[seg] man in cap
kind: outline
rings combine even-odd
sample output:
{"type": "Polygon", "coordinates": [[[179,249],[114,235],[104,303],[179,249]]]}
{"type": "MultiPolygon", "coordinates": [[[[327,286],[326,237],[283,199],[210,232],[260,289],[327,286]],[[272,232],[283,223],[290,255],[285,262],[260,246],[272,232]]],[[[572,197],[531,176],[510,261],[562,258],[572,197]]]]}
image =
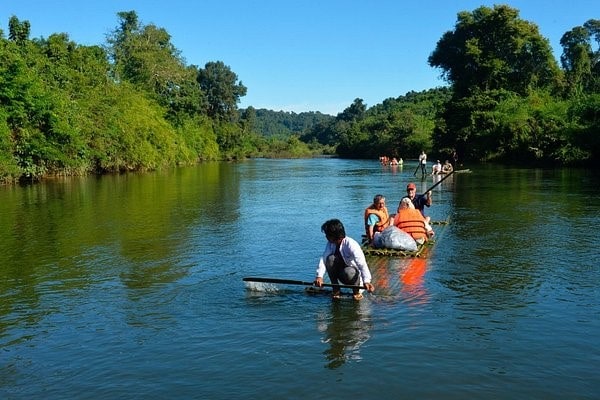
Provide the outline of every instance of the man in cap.
{"type": "MultiPolygon", "coordinates": [[[[407,185],[407,196],[412,202],[415,208],[420,211],[425,218],[424,209],[425,206],[430,207],[432,203],[431,192],[429,191],[425,194],[418,195],[416,192],[416,185],[412,182],[407,185]]],[[[429,217],[426,218],[429,223],[429,217]]]]}

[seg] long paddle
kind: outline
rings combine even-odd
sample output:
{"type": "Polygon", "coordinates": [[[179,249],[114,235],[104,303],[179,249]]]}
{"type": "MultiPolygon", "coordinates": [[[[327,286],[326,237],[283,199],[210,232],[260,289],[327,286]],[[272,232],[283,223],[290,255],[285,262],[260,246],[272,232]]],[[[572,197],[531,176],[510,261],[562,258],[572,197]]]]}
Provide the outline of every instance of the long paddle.
{"type": "MultiPolygon", "coordinates": [[[[280,279],[274,278],[250,277],[245,277],[242,281],[249,282],[271,283],[280,284],[305,285],[306,286],[314,286],[314,282],[309,282],[297,280],[280,279]]],[[[322,286],[333,287],[345,288],[354,289],[366,289],[362,286],[354,285],[349,285],[339,284],[335,285],[327,283],[323,283],[322,286]]]]}
{"type": "Polygon", "coordinates": [[[417,167],[413,174],[413,176],[416,176],[418,170],[420,166],[421,161],[419,159],[418,165],[417,163],[417,167]]]}
{"type": "Polygon", "coordinates": [[[454,173],[454,169],[452,172],[448,173],[441,179],[424,192],[425,193],[426,193],[432,190],[451,175],[454,173]]]}

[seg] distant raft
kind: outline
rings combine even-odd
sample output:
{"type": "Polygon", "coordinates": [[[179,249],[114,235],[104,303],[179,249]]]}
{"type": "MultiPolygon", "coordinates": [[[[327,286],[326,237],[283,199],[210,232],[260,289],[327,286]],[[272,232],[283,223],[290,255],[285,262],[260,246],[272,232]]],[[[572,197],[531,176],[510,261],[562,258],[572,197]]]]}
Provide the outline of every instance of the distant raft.
{"type": "Polygon", "coordinates": [[[426,257],[430,248],[437,242],[437,238],[440,238],[441,228],[445,228],[449,223],[449,221],[431,221],[429,225],[438,226],[438,229],[434,229],[436,235],[423,244],[417,246],[416,250],[415,250],[384,248],[376,248],[369,245],[365,235],[363,235],[363,241],[361,246],[364,253],[367,256],[396,257],[426,257]]]}
{"type": "Polygon", "coordinates": [[[455,170],[448,172],[441,171],[437,172],[437,175],[446,175],[451,172],[455,173],[453,174],[468,173],[472,173],[472,170],[470,169],[457,169],[459,170],[455,170]]]}

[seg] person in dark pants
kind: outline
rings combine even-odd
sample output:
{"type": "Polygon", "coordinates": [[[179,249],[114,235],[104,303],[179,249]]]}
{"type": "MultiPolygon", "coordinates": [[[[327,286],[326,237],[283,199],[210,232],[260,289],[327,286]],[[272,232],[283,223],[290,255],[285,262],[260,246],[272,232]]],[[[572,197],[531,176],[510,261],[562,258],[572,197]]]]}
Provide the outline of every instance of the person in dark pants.
{"type": "MultiPolygon", "coordinates": [[[[359,243],[355,240],[346,236],[345,229],[341,221],[337,219],[332,219],[325,222],[321,228],[327,239],[327,244],[324,252],[319,261],[314,282],[315,286],[321,287],[323,283],[323,278],[326,271],[333,286],[334,284],[332,297],[336,299],[341,297],[339,286],[334,286],[340,283],[346,285],[355,285],[364,287],[368,292],[373,292],[375,288],[371,283],[371,274],[365,256],[359,243]]],[[[358,300],[363,299],[362,289],[353,289],[353,299],[358,300]]]]}
{"type": "Polygon", "coordinates": [[[423,177],[427,174],[427,156],[425,152],[423,151],[422,151],[419,157],[419,162],[422,174],[422,178],[423,177]]]}

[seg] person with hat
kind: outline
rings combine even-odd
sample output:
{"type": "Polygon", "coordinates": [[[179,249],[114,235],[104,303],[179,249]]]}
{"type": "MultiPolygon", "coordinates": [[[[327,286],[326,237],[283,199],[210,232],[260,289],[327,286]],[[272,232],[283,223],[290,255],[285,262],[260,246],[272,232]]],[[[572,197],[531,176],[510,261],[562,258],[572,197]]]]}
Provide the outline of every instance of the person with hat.
{"type": "Polygon", "coordinates": [[[412,202],[415,208],[420,211],[423,216],[429,221],[429,217],[426,217],[424,213],[424,207],[430,207],[432,203],[431,194],[430,190],[424,194],[420,194],[420,195],[416,193],[416,185],[412,182],[407,185],[407,196],[412,202]]]}

